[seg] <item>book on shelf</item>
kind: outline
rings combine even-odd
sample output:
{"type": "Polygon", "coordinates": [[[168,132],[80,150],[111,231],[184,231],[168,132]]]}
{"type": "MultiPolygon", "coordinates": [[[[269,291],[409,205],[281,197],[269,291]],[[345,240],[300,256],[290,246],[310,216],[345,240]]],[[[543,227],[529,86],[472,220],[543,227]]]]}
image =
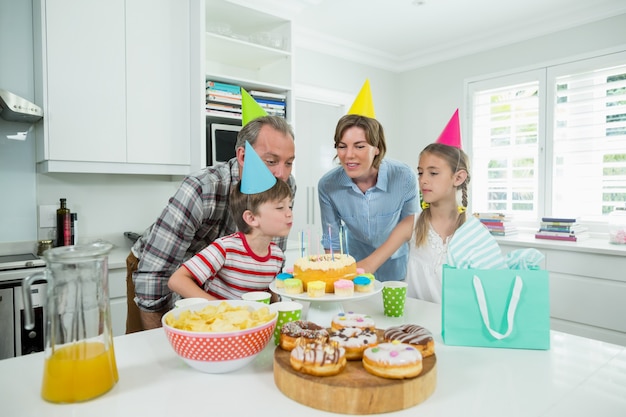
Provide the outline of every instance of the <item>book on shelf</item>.
{"type": "Polygon", "coordinates": [[[240,86],[214,81],[206,80],[206,88],[227,93],[239,95],[241,94],[241,90],[240,86]]]}
{"type": "Polygon", "coordinates": [[[569,226],[553,225],[547,223],[542,222],[540,226],[539,231],[549,232],[566,233],[576,233],[583,232],[588,230],[587,228],[581,225],[576,223],[569,226]]]}
{"type": "Polygon", "coordinates": [[[242,116],[241,113],[238,113],[220,110],[210,109],[206,108],[206,114],[210,116],[213,116],[227,118],[233,119],[242,120],[242,116]]]}
{"type": "Polygon", "coordinates": [[[569,218],[549,217],[542,217],[541,221],[544,222],[556,224],[565,224],[565,225],[574,223],[578,222],[576,218],[569,218]]]}
{"type": "Polygon", "coordinates": [[[216,93],[212,91],[207,90],[206,97],[207,100],[218,101],[222,103],[228,103],[237,104],[241,105],[241,96],[233,94],[222,94],[216,93]]]}
{"type": "Polygon", "coordinates": [[[218,103],[211,102],[207,102],[206,105],[206,109],[217,110],[225,111],[235,113],[241,114],[243,112],[242,111],[241,107],[236,107],[231,105],[218,103]]]}
{"type": "Polygon", "coordinates": [[[250,89],[249,94],[254,97],[263,97],[271,99],[276,99],[280,101],[285,101],[287,97],[286,95],[277,93],[273,93],[264,91],[255,90],[251,90],[250,89]]]}
{"type": "Polygon", "coordinates": [[[506,219],[506,215],[504,213],[494,212],[483,212],[481,213],[473,213],[474,217],[475,217],[481,220],[498,220],[502,221],[506,219]]]}
{"type": "Polygon", "coordinates": [[[535,235],[535,239],[555,240],[562,241],[570,241],[575,242],[584,240],[589,238],[590,236],[588,232],[583,232],[579,234],[575,235],[548,235],[541,233],[537,232],[535,235]]]}
{"type": "Polygon", "coordinates": [[[553,231],[541,229],[535,233],[545,236],[575,236],[580,235],[584,233],[588,233],[586,229],[582,229],[579,231],[553,231]]]}
{"type": "Polygon", "coordinates": [[[285,102],[277,102],[273,101],[259,100],[255,98],[255,101],[263,108],[264,108],[285,109],[286,105],[285,106],[285,102]]]}

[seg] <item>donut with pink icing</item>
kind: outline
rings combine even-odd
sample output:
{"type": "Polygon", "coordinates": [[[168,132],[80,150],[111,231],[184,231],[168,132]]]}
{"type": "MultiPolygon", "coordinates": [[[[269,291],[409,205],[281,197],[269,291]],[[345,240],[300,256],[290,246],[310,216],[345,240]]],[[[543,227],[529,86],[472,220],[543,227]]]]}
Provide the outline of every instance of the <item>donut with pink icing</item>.
{"type": "Polygon", "coordinates": [[[334,316],[331,323],[331,328],[334,330],[340,330],[347,327],[354,327],[362,329],[369,329],[374,330],[376,329],[374,320],[371,316],[364,314],[357,313],[351,312],[342,312],[334,316]]]}
{"type": "Polygon", "coordinates": [[[377,346],[366,349],[363,355],[362,363],[365,370],[371,374],[385,378],[396,379],[403,379],[417,377],[422,371],[423,367],[421,353],[411,345],[395,341],[396,342],[378,344],[377,346]]]}

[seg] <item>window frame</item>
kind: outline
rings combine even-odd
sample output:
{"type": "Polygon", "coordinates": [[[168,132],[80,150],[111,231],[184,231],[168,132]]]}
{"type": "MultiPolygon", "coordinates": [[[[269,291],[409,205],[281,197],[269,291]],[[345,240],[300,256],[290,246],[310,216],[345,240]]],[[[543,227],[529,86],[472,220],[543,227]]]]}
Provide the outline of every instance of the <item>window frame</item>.
{"type": "MultiPolygon", "coordinates": [[[[536,217],[520,217],[512,216],[517,226],[523,228],[536,228],[540,218],[552,214],[553,170],[553,152],[554,148],[552,138],[554,134],[554,114],[555,108],[554,93],[547,90],[555,85],[557,77],[579,71],[589,71],[591,62],[594,68],[608,67],[618,62],[622,64],[626,61],[626,45],[591,53],[570,57],[498,73],[493,73],[464,79],[464,102],[468,105],[462,125],[465,149],[472,162],[474,161],[474,140],[473,136],[474,128],[473,123],[474,115],[473,98],[476,91],[495,89],[530,82],[538,82],[538,91],[537,170],[537,202],[536,217]]],[[[608,232],[608,215],[595,219],[582,218],[581,221],[593,232],[608,232]]],[[[469,209],[472,210],[473,188],[475,184],[470,183],[470,198],[469,209]]],[[[474,175],[474,164],[471,169],[474,175]]]]}

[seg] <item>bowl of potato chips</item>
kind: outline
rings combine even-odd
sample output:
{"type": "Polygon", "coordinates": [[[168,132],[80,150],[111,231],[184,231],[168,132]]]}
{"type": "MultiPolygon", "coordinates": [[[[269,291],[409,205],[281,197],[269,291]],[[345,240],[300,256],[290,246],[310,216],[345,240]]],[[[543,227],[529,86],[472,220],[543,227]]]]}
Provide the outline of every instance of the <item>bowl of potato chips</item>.
{"type": "Polygon", "coordinates": [[[272,338],[278,315],[266,304],[253,301],[237,300],[208,301],[174,309],[163,315],[162,322],[165,333],[176,354],[191,367],[206,373],[224,373],[234,371],[247,365],[263,350],[272,338]]]}

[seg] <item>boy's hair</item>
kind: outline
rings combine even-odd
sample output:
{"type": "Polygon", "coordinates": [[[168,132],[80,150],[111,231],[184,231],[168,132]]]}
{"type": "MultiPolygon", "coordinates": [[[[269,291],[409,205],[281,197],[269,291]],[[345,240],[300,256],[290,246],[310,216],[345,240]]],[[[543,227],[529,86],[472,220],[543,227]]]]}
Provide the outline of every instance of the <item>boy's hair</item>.
{"type": "MultiPolygon", "coordinates": [[[[470,181],[469,163],[469,159],[466,153],[459,148],[439,143],[431,143],[422,150],[420,156],[426,153],[432,154],[441,158],[447,163],[453,174],[459,171],[464,171],[468,174],[465,180],[458,188],[462,192],[461,201],[462,206],[466,208],[468,204],[467,187],[470,181]]],[[[418,247],[424,244],[426,245],[431,214],[429,209],[424,209],[420,214],[417,220],[415,228],[415,243],[418,247]]],[[[459,228],[466,220],[466,213],[464,210],[459,216],[455,230],[459,228]]]]}
{"type": "Polygon", "coordinates": [[[293,129],[283,117],[275,116],[264,116],[252,120],[245,125],[240,131],[237,136],[237,140],[235,146],[235,150],[240,147],[244,147],[247,140],[253,147],[263,126],[268,125],[274,129],[290,137],[295,140],[293,129]]]}
{"type": "Polygon", "coordinates": [[[338,122],[335,130],[334,139],[335,148],[337,148],[345,131],[352,127],[361,127],[364,131],[366,140],[368,144],[379,149],[379,154],[374,157],[372,164],[373,168],[378,168],[382,161],[386,152],[386,144],[384,132],[382,125],[375,119],[355,114],[349,114],[343,116],[338,122]]]}
{"type": "Polygon", "coordinates": [[[243,214],[246,210],[250,210],[254,214],[258,214],[259,206],[267,202],[279,201],[285,198],[292,198],[292,193],[288,184],[281,180],[277,180],[275,184],[269,189],[260,193],[250,194],[245,194],[240,191],[241,181],[238,182],[231,190],[229,198],[229,209],[234,219],[238,229],[242,232],[247,234],[253,229],[243,220],[243,214]]]}

